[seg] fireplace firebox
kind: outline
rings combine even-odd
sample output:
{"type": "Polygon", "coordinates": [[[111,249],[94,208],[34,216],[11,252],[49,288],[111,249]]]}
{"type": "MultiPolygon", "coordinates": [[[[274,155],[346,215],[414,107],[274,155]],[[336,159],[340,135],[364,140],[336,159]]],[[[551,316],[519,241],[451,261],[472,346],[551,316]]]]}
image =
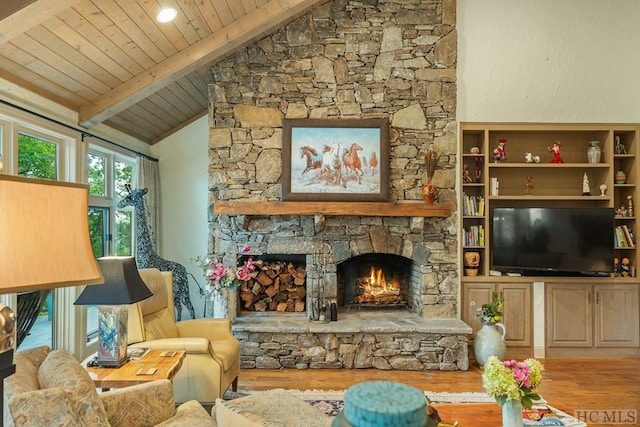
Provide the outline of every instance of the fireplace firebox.
{"type": "Polygon", "coordinates": [[[337,268],[338,304],[349,309],[356,309],[411,308],[411,260],[402,256],[391,254],[371,253],[352,257],[338,264],[337,268]]]}

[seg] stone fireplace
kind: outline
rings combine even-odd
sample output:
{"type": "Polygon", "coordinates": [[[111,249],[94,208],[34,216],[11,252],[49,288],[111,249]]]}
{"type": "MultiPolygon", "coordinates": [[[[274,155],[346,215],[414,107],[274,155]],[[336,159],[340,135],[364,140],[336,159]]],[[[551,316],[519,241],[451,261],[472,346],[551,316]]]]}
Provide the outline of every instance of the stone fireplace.
{"type": "Polygon", "coordinates": [[[245,368],[289,368],[468,369],[467,336],[472,330],[457,318],[459,293],[456,214],[435,216],[376,211],[376,206],[355,215],[359,201],[335,214],[324,214],[323,206],[332,206],[332,201],[300,203],[306,213],[282,209],[282,119],[321,118],[330,119],[389,118],[389,173],[390,203],[423,203],[421,188],[425,180],[425,150],[432,146],[443,155],[433,180],[440,190],[437,202],[455,204],[456,122],[455,118],[456,62],[455,0],[352,1],[337,0],[327,3],[211,67],[209,165],[210,224],[209,253],[234,263],[243,244],[250,244],[254,256],[293,255],[303,257],[308,271],[305,312],[241,312],[232,329],[242,345],[241,365],[245,368]],[[401,303],[378,310],[372,302],[353,309],[350,302],[357,292],[350,286],[362,279],[360,268],[351,263],[376,258],[385,269],[398,264],[398,271],[388,273],[388,280],[400,279],[397,291],[401,303]],[[321,285],[323,300],[337,300],[341,306],[338,322],[318,323],[310,321],[308,308],[313,306],[321,285]],[[220,202],[252,202],[250,211],[216,210],[220,202]],[[327,252],[322,265],[315,269],[313,253],[327,252]]]}

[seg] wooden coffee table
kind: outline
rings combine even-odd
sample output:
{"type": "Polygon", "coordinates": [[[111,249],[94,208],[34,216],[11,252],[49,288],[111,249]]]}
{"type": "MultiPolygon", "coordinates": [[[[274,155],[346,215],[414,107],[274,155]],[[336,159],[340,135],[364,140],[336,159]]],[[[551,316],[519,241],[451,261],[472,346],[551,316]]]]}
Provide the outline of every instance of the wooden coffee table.
{"type": "Polygon", "coordinates": [[[120,388],[162,379],[167,379],[172,380],[180,368],[185,356],[185,351],[149,350],[142,358],[131,360],[119,368],[110,368],[86,367],[93,381],[96,386],[105,390],[112,388],[120,388]]]}

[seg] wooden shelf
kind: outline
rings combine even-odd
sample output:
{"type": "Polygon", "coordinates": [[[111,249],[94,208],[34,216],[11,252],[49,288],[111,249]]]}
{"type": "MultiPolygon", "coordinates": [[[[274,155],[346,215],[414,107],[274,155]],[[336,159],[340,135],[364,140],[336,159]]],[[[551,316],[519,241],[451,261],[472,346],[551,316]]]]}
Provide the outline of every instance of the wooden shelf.
{"type": "Polygon", "coordinates": [[[591,201],[608,202],[612,199],[608,196],[585,196],[579,195],[573,196],[551,195],[546,196],[534,195],[503,195],[499,196],[488,196],[487,199],[492,200],[510,200],[523,201],[538,200],[561,201],[591,201]]]}
{"type": "Polygon", "coordinates": [[[557,169],[570,168],[609,168],[611,165],[604,163],[564,163],[560,164],[547,162],[545,163],[492,163],[488,164],[489,169],[496,168],[552,168],[557,169]]]}
{"type": "Polygon", "coordinates": [[[241,215],[322,215],[349,216],[373,216],[396,217],[451,217],[452,204],[444,203],[430,205],[420,202],[387,203],[381,202],[279,202],[253,201],[215,201],[214,206],[214,214],[241,215]]]}

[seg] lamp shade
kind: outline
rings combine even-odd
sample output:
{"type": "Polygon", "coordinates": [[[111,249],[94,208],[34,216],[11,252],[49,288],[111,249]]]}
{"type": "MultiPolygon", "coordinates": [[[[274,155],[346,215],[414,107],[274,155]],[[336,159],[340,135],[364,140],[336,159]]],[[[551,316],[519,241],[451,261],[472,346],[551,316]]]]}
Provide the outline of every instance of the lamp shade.
{"type": "Polygon", "coordinates": [[[103,257],[98,259],[99,266],[105,279],[104,284],[97,286],[87,286],[74,303],[77,305],[122,305],[131,304],[145,299],[153,295],[140,276],[137,267],[134,257],[103,257]]]}
{"type": "Polygon", "coordinates": [[[0,293],[6,293],[48,289],[59,287],[103,283],[103,278],[94,256],[89,235],[88,214],[88,186],[79,184],[19,177],[0,174],[0,259],[2,263],[0,270],[0,293]]]}

